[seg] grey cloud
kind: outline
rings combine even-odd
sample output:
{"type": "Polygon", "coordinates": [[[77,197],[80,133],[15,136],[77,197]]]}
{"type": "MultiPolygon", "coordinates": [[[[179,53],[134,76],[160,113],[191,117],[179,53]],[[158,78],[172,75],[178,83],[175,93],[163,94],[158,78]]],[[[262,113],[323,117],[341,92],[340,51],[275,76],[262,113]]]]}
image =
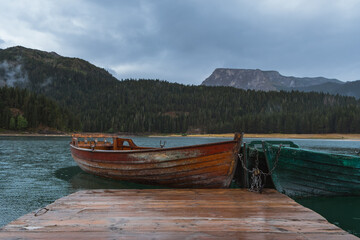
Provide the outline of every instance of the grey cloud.
{"type": "MultiPolygon", "coordinates": [[[[44,50],[55,51],[62,55],[83,58],[101,67],[114,70],[118,78],[155,78],[189,84],[200,84],[216,67],[249,68],[258,68],[266,70],[279,70],[283,75],[306,76],[322,76],[344,80],[355,80],[360,78],[360,63],[358,59],[360,30],[356,25],[359,21],[360,5],[355,1],[334,1],[330,3],[324,0],[305,0],[239,1],[191,0],[175,1],[160,0],[154,1],[135,0],[129,1],[66,1],[62,4],[48,3],[41,15],[29,9],[28,14],[11,14],[17,16],[36,33],[41,32],[57,40],[58,49],[49,49],[45,45],[44,50]]],[[[32,39],[25,39],[29,42],[32,46],[32,39]]]]}
{"type": "Polygon", "coordinates": [[[0,38],[0,51],[2,49],[5,44],[5,41],[0,38]]]}

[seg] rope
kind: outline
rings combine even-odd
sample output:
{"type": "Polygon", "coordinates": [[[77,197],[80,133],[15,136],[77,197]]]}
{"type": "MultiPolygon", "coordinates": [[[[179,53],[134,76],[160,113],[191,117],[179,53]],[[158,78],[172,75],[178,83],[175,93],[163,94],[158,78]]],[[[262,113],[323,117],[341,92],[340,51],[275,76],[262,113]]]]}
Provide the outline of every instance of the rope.
{"type": "Polygon", "coordinates": [[[166,143],[166,142],[165,140],[163,144],[161,140],[160,141],[160,147],[163,148],[164,148],[164,147],[166,143]]]}
{"type": "Polygon", "coordinates": [[[48,211],[49,211],[49,209],[45,207],[44,207],[40,209],[36,212],[35,212],[34,216],[36,217],[44,214],[48,211]]]}

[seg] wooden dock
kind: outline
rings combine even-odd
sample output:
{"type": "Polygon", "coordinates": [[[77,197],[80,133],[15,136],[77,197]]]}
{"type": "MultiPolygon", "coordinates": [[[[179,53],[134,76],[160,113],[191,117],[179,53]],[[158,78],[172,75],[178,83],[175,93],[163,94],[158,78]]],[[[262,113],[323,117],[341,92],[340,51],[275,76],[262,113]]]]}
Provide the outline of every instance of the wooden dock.
{"type": "Polygon", "coordinates": [[[193,189],[162,189],[152,190],[91,190],[81,191],[62,198],[36,212],[30,213],[12,222],[1,229],[0,234],[0,239],[146,239],[328,239],[359,239],[354,236],[331,224],[318,214],[298,204],[286,196],[270,189],[261,194],[253,193],[243,189],[193,189]]]}

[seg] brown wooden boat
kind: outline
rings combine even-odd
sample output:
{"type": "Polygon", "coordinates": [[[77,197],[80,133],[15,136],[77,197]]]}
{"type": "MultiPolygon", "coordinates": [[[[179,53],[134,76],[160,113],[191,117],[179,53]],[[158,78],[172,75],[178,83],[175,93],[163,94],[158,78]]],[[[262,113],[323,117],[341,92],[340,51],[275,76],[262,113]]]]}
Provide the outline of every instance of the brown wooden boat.
{"type": "Polygon", "coordinates": [[[70,145],[72,156],[81,169],[86,172],[100,176],[119,180],[123,180],[154,185],[162,185],[170,187],[187,188],[225,188],[229,187],[234,174],[237,163],[237,154],[240,148],[242,141],[242,135],[235,134],[234,140],[207,144],[189,146],[166,148],[152,148],[136,146],[132,140],[113,136],[99,135],[88,135],[74,134],[70,145]],[[113,141],[107,141],[110,137],[113,141]]]}

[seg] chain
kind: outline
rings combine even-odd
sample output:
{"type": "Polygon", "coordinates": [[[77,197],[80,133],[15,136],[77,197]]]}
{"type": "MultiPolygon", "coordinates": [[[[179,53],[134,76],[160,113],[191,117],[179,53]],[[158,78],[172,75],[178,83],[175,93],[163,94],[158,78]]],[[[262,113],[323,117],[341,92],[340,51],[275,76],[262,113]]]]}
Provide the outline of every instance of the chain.
{"type": "MultiPolygon", "coordinates": [[[[264,173],[263,171],[259,169],[259,159],[258,155],[259,155],[258,151],[256,149],[255,167],[251,170],[246,167],[243,158],[243,154],[238,154],[243,169],[250,173],[251,173],[251,185],[249,189],[249,191],[261,193],[266,183],[266,177],[272,175],[273,171],[275,170],[277,166],[282,145],[280,145],[278,152],[277,152],[275,161],[273,167],[268,173],[264,173]],[[264,177],[264,183],[262,183],[262,177],[261,179],[262,174],[264,177]]],[[[265,149],[264,152],[265,154],[265,149]]]]}
{"type": "MultiPolygon", "coordinates": [[[[251,173],[251,185],[249,189],[249,191],[261,193],[263,188],[265,184],[262,184],[262,180],[261,175],[264,175],[265,179],[266,177],[259,168],[258,165],[259,165],[258,152],[256,151],[255,167],[251,170],[246,167],[244,162],[243,159],[243,154],[238,154],[240,160],[243,168],[248,172],[251,173]]],[[[266,178],[265,181],[266,182],[266,178]]]]}
{"type": "Polygon", "coordinates": [[[262,184],[261,174],[259,174],[253,173],[251,177],[251,185],[249,191],[261,193],[263,188],[265,184],[266,183],[262,184]]]}
{"type": "MultiPolygon", "coordinates": [[[[280,153],[282,146],[280,143],[278,151],[276,155],[275,162],[274,160],[273,168],[267,173],[262,172],[262,174],[266,175],[264,176],[268,176],[272,175],[273,172],[277,166],[280,154],[280,153]]],[[[265,155],[266,153],[265,154],[266,149],[265,148],[264,153],[265,155]]]]}
{"type": "Polygon", "coordinates": [[[243,154],[238,154],[239,158],[241,162],[241,164],[244,170],[245,169],[247,172],[252,173],[253,173],[253,170],[249,170],[245,165],[243,159],[242,161],[243,154]]]}

